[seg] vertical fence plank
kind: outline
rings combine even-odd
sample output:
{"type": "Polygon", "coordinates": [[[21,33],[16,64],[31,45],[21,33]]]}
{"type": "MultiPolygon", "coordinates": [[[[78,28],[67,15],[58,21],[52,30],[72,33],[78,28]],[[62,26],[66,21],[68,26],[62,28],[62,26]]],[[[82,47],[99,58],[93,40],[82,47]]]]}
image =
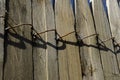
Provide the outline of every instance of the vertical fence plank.
{"type": "MultiPolygon", "coordinates": [[[[59,80],[58,77],[58,66],[57,53],[56,42],[55,37],[56,39],[55,35],[55,31],[51,31],[53,32],[48,32],[47,35],[47,53],[48,57],[47,55],[48,59],[48,79],[51,80],[59,80]]],[[[46,12],[45,10],[46,16],[46,26],[47,30],[55,29],[54,13],[53,10],[51,0],[46,0],[46,12]]]]}
{"type": "Polygon", "coordinates": [[[102,64],[105,77],[105,80],[117,80],[116,76],[117,77],[115,74],[118,74],[118,68],[116,58],[114,52],[113,44],[112,43],[112,39],[110,39],[111,37],[110,29],[107,17],[106,16],[102,3],[102,0],[93,0],[92,5],[93,11],[94,21],[95,19],[96,30],[99,35],[99,42],[100,44],[99,49],[100,47],[101,60],[102,64]],[[105,41],[106,40],[108,41],[101,43],[101,41],[105,41]],[[109,39],[111,40],[108,40],[109,39]]]}
{"type": "MultiPolygon", "coordinates": [[[[47,69],[47,58],[46,54],[47,56],[46,51],[46,33],[40,35],[41,38],[39,38],[39,37],[34,40],[33,54],[34,58],[34,80],[42,80],[40,79],[44,80],[47,80],[48,77],[47,72],[48,74],[47,69]]],[[[33,0],[32,6],[33,8],[32,7],[33,11],[33,24],[34,28],[38,33],[41,32],[45,31],[46,29],[46,24],[45,26],[46,21],[45,23],[46,18],[45,13],[45,0],[33,0]]]]}
{"type": "MultiPolygon", "coordinates": [[[[32,50],[31,39],[32,41],[31,32],[31,27],[29,26],[20,26],[13,29],[16,31],[14,31],[11,29],[9,29],[7,33],[8,33],[7,40],[6,42],[7,46],[6,48],[7,52],[5,60],[7,61],[5,61],[4,74],[4,80],[33,80],[33,76],[32,69],[33,71],[32,62],[32,50]]],[[[27,24],[31,24],[31,0],[16,0],[18,1],[14,0],[6,0],[8,1],[6,5],[7,5],[7,8],[9,12],[8,13],[8,18],[7,25],[8,27],[23,23],[27,24]],[[12,17],[12,21],[11,19],[12,17]]]]}
{"type": "MultiPolygon", "coordinates": [[[[80,59],[78,46],[76,44],[76,40],[75,33],[74,33],[72,34],[71,34],[63,38],[63,40],[59,41],[58,42],[58,57],[59,69],[59,73],[60,77],[59,75],[60,80],[82,80],[81,70],[80,59]]],[[[72,8],[70,4],[70,0],[56,0],[55,5],[55,10],[56,26],[57,32],[62,36],[69,33],[70,32],[74,31],[74,16],[72,10],[72,8]]]]}
{"type": "MultiPolygon", "coordinates": [[[[80,48],[81,60],[82,66],[83,80],[104,80],[104,78],[101,64],[100,60],[100,56],[99,52],[98,47],[96,44],[97,42],[96,37],[95,35],[90,37],[89,37],[82,40],[83,42],[84,43],[80,42],[80,48]]],[[[89,6],[87,0],[76,0],[76,29],[77,33],[81,39],[87,36],[94,35],[92,34],[96,34],[93,21],[92,14],[91,14],[89,6]]]]}
{"type": "MultiPolygon", "coordinates": [[[[58,80],[58,71],[57,67],[58,69],[57,62],[57,56],[55,36],[55,31],[51,31],[53,32],[49,32],[42,34],[40,34],[41,38],[42,39],[35,40],[36,44],[40,46],[36,46],[35,44],[33,51],[34,57],[34,74],[35,78],[33,79],[38,80],[42,80],[40,79],[47,80],[58,80]]],[[[38,32],[43,32],[47,30],[55,29],[54,19],[54,15],[51,2],[50,0],[44,0],[40,1],[42,0],[37,1],[39,0],[34,0],[33,3],[33,23],[34,27],[37,31],[38,32]]]]}
{"type": "Polygon", "coordinates": [[[4,23],[5,11],[5,0],[0,0],[0,80],[2,80],[3,74],[2,75],[3,71],[3,64],[4,50],[4,29],[5,21],[4,23]]]}
{"type": "MultiPolygon", "coordinates": [[[[107,4],[108,14],[110,25],[111,30],[112,32],[112,36],[115,37],[115,45],[117,45],[116,42],[119,43],[120,43],[120,9],[118,5],[117,0],[107,0],[107,4]]],[[[119,46],[115,46],[115,51],[117,56],[118,62],[119,70],[120,72],[120,54],[119,50],[120,52],[119,46]]]]}

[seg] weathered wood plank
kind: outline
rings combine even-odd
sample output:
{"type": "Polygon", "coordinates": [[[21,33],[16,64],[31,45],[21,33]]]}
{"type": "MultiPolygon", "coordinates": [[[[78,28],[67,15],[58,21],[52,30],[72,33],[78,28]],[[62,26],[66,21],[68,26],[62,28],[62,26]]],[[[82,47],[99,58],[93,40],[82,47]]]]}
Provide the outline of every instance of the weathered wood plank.
{"type": "Polygon", "coordinates": [[[0,17],[1,15],[0,20],[0,80],[2,80],[3,74],[3,64],[4,50],[4,28],[5,22],[4,21],[5,17],[4,19],[5,15],[5,0],[0,0],[0,17]]]}
{"type": "MultiPolygon", "coordinates": [[[[53,32],[48,32],[47,35],[47,51],[48,65],[48,79],[51,80],[59,80],[58,75],[58,64],[57,53],[56,42],[55,37],[56,39],[55,35],[56,37],[55,32],[56,31],[51,31],[53,32]]],[[[53,10],[51,0],[45,0],[46,2],[46,7],[45,11],[46,15],[46,26],[47,30],[55,29],[54,13],[53,10]]]]}
{"type": "MultiPolygon", "coordinates": [[[[40,79],[44,80],[47,80],[48,76],[48,72],[46,71],[48,71],[47,62],[46,45],[46,32],[45,34],[41,34],[41,39],[37,38],[33,41],[35,42],[33,49],[34,64],[34,80],[42,80],[40,79]]],[[[33,23],[34,29],[38,32],[42,32],[46,30],[46,22],[45,7],[45,0],[34,0],[32,4],[33,14],[33,23]]]]}
{"type": "MultiPolygon", "coordinates": [[[[74,33],[72,34],[71,34],[63,38],[64,39],[60,42],[59,40],[58,45],[58,55],[59,71],[59,76],[60,80],[82,80],[81,69],[80,61],[79,48],[80,47],[76,46],[76,38],[74,33]]],[[[71,5],[70,4],[70,0],[56,0],[55,5],[55,10],[56,28],[58,33],[62,36],[69,33],[70,32],[74,31],[74,17],[71,5]]]]}
{"type": "MultiPolygon", "coordinates": [[[[49,80],[47,79],[52,80],[58,80],[58,71],[57,67],[58,69],[57,62],[57,56],[55,36],[55,31],[51,31],[53,32],[49,32],[47,33],[41,34],[41,38],[44,40],[37,39],[39,40],[36,39],[35,41],[38,45],[41,44],[42,44],[41,46],[37,47],[35,46],[33,50],[34,58],[34,74],[35,78],[33,79],[38,80],[49,80]]],[[[50,0],[44,0],[40,1],[42,0],[37,1],[39,0],[34,0],[33,3],[33,23],[34,27],[37,31],[38,32],[43,32],[47,30],[55,29],[54,19],[54,15],[51,2],[50,0]]]]}
{"type": "MultiPolygon", "coordinates": [[[[7,41],[6,40],[7,47],[5,48],[7,52],[6,56],[5,56],[6,58],[4,70],[4,80],[33,80],[33,74],[32,70],[33,72],[32,57],[32,46],[31,42],[32,38],[31,33],[31,27],[29,26],[23,26],[15,28],[16,34],[11,28],[8,32],[7,41]]],[[[6,3],[9,3],[5,5],[7,5],[7,9],[9,9],[8,12],[9,13],[8,16],[7,26],[9,27],[10,25],[13,26],[17,24],[25,23],[27,24],[31,24],[31,0],[10,0],[10,1],[6,3]],[[10,19],[12,18],[13,20],[10,19]],[[13,21],[14,19],[14,23],[13,21]]]]}
{"type": "MultiPolygon", "coordinates": [[[[112,32],[112,36],[115,37],[115,41],[118,43],[120,43],[120,9],[118,5],[117,0],[107,0],[107,1],[108,15],[110,24],[111,32],[112,32]]],[[[115,45],[115,50],[117,57],[119,69],[120,72],[120,53],[119,55],[120,51],[119,53],[120,50],[117,45],[116,47],[115,45]]],[[[114,44],[116,45],[116,43],[114,44]]]]}
{"type": "Polygon", "coordinates": [[[114,50],[113,46],[112,39],[110,39],[111,37],[110,27],[108,21],[108,20],[105,13],[102,2],[102,0],[93,0],[92,3],[93,14],[95,22],[96,30],[99,35],[99,38],[100,39],[103,41],[109,39],[111,40],[109,40],[105,42],[101,43],[101,41],[99,40],[99,44],[100,42],[101,44],[99,47],[103,49],[100,49],[101,59],[103,69],[105,78],[105,80],[118,80],[117,78],[118,76],[114,75],[119,73],[118,68],[118,67],[115,54],[114,55],[114,50]]]}
{"type": "MultiPolygon", "coordinates": [[[[101,64],[100,60],[100,56],[98,48],[99,47],[95,44],[97,43],[96,36],[95,35],[82,40],[83,41],[83,45],[81,41],[80,45],[81,43],[80,48],[81,60],[82,66],[83,80],[104,80],[104,78],[101,64]]],[[[92,34],[96,34],[94,26],[93,18],[88,4],[87,0],[76,0],[76,29],[77,33],[81,39],[87,36],[94,35],[92,34]]]]}

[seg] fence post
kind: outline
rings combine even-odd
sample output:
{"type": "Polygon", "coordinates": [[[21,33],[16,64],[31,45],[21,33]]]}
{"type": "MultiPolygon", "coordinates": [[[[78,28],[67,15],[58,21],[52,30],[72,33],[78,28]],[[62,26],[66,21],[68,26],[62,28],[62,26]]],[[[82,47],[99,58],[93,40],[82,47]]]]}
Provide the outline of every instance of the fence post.
{"type": "Polygon", "coordinates": [[[115,74],[119,73],[118,72],[118,68],[116,58],[114,51],[114,49],[112,41],[109,23],[103,6],[102,0],[93,0],[92,3],[93,14],[95,22],[96,30],[99,35],[99,38],[98,39],[100,44],[99,47],[101,58],[102,65],[104,74],[105,80],[115,80],[113,79],[117,80],[117,76],[115,74]],[[106,40],[109,39],[111,39],[105,42],[101,43],[101,41],[106,40]],[[102,48],[103,46],[103,50],[102,48]]]}
{"type": "Polygon", "coordinates": [[[82,73],[84,74],[83,77],[84,80],[104,80],[104,77],[101,64],[99,50],[97,43],[97,38],[99,35],[99,34],[97,35],[96,33],[93,19],[90,9],[90,7],[87,1],[88,0],[76,0],[76,27],[77,33],[81,38],[83,42],[83,43],[84,44],[80,43],[81,44],[80,49],[81,58],[82,68],[82,73]],[[96,34],[96,35],[94,35],[92,34],[96,34]],[[85,36],[89,36],[90,37],[88,37],[85,36]],[[83,37],[87,37],[86,38],[85,38],[83,37]],[[91,34],[92,36],[90,36],[91,34]]]}
{"type": "Polygon", "coordinates": [[[5,25],[4,27],[5,23],[5,0],[0,0],[0,80],[2,80],[3,74],[3,66],[4,60],[3,62],[4,54],[4,29],[5,25]]]}
{"type": "MultiPolygon", "coordinates": [[[[32,70],[33,72],[32,55],[32,44],[31,27],[28,25],[24,25],[23,27],[23,25],[20,27],[16,27],[15,29],[11,29],[7,30],[7,35],[6,35],[7,37],[6,42],[7,46],[5,48],[6,52],[7,52],[5,57],[6,59],[4,69],[4,80],[33,80],[33,74],[32,70]]],[[[8,19],[6,23],[7,23],[7,27],[13,27],[15,25],[24,23],[27,24],[31,24],[31,0],[6,0],[8,1],[6,5],[7,5],[7,11],[8,19]]]]}
{"type": "MultiPolygon", "coordinates": [[[[111,30],[113,38],[114,37],[115,37],[114,41],[115,40],[114,44],[115,43],[114,45],[115,53],[117,57],[116,56],[118,64],[117,66],[119,67],[119,72],[120,70],[120,47],[119,49],[120,45],[120,8],[117,2],[119,0],[106,0],[107,2],[106,1],[108,10],[108,16],[111,30]]],[[[116,73],[119,75],[120,75],[120,73],[116,73]]],[[[120,0],[119,1],[120,3],[120,0]]]]}
{"type": "MultiPolygon", "coordinates": [[[[81,68],[80,59],[79,50],[79,46],[77,45],[77,41],[75,35],[75,33],[71,33],[73,34],[70,34],[65,37],[60,41],[58,41],[58,56],[59,70],[60,80],[82,80],[81,68]]],[[[74,27],[75,22],[73,21],[75,20],[74,15],[72,10],[72,6],[70,4],[70,0],[56,0],[55,5],[55,10],[56,28],[58,33],[62,36],[67,34],[75,30],[74,27]]]]}
{"type": "Polygon", "coordinates": [[[58,74],[57,57],[56,45],[55,34],[55,28],[54,17],[54,13],[52,7],[51,1],[49,0],[33,0],[32,7],[33,5],[33,28],[39,33],[40,33],[36,39],[34,41],[33,51],[34,61],[34,79],[37,80],[49,80],[47,79],[52,80],[58,80],[58,74]]]}

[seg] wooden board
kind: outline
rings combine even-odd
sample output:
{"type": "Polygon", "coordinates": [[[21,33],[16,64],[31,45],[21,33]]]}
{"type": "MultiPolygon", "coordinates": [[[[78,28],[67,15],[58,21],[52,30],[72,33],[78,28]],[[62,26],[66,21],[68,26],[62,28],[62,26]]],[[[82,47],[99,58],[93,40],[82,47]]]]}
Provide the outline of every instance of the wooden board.
{"type": "MultiPolygon", "coordinates": [[[[108,15],[110,24],[111,32],[112,32],[112,36],[115,37],[115,45],[116,45],[117,42],[119,45],[120,41],[120,9],[118,5],[117,0],[107,0],[107,1],[108,15]],[[113,3],[114,3],[114,4],[113,5],[113,3]]],[[[119,71],[120,69],[120,53],[119,55],[120,51],[119,46],[115,46],[115,52],[116,52],[118,63],[119,71]]]]}
{"type": "MultiPolygon", "coordinates": [[[[49,80],[47,79],[52,80],[58,80],[58,74],[57,57],[56,44],[55,35],[55,31],[53,31],[51,32],[45,33],[40,35],[42,39],[40,40],[41,39],[36,39],[35,42],[40,46],[34,46],[33,52],[34,58],[34,79],[37,80],[49,80]]],[[[55,29],[54,19],[54,15],[51,2],[50,0],[34,0],[33,3],[33,24],[34,28],[38,31],[36,32],[43,32],[47,30],[55,29]]]]}
{"type": "Polygon", "coordinates": [[[118,80],[117,75],[119,72],[117,62],[116,57],[114,53],[113,43],[112,42],[111,35],[110,28],[107,17],[106,16],[105,12],[103,7],[102,0],[93,0],[92,3],[93,14],[95,22],[96,30],[99,35],[99,41],[100,45],[99,48],[101,48],[100,51],[102,65],[104,73],[105,80],[118,80]],[[100,42],[103,41],[106,40],[108,40],[109,41],[107,41],[102,43],[100,42]],[[111,40],[109,40],[108,39],[109,39],[111,40]]]}
{"type": "MultiPolygon", "coordinates": [[[[79,44],[80,44],[80,50],[81,58],[82,68],[83,80],[104,80],[103,72],[100,59],[100,56],[97,44],[96,35],[89,37],[82,40],[83,41],[83,45],[81,41],[79,44]]],[[[93,18],[88,4],[87,0],[76,0],[76,30],[78,35],[81,39],[88,36],[95,34],[96,34],[94,26],[93,18]]]]}
{"type": "MultiPolygon", "coordinates": [[[[15,28],[15,31],[14,31],[11,29],[7,31],[7,34],[9,34],[5,36],[7,36],[6,42],[7,46],[5,46],[5,51],[7,52],[5,58],[4,76],[4,80],[33,80],[33,74],[32,70],[33,72],[32,57],[32,44],[31,27],[29,26],[23,26],[15,28]]],[[[31,24],[31,0],[10,0],[6,5],[8,12],[7,11],[8,16],[7,25],[8,27],[23,23],[30,24],[31,24]],[[12,17],[12,21],[11,19],[12,17]]]]}
{"type": "MultiPolygon", "coordinates": [[[[56,39],[55,31],[51,31],[53,32],[48,32],[47,35],[47,51],[48,65],[48,79],[51,80],[59,80],[58,75],[59,77],[58,72],[58,61],[57,57],[58,59],[57,54],[56,42],[55,37],[56,39]]],[[[54,15],[53,8],[51,2],[51,0],[45,0],[46,2],[45,1],[46,5],[45,9],[46,17],[46,26],[47,30],[55,29],[55,22],[54,18],[55,20],[54,15]]]]}
{"type": "MultiPolygon", "coordinates": [[[[63,38],[63,40],[59,41],[58,42],[58,56],[59,72],[59,76],[60,80],[82,80],[81,70],[80,57],[79,52],[79,48],[77,44],[76,46],[76,40],[75,33],[74,33],[72,34],[71,34],[63,38]]],[[[56,29],[58,33],[62,36],[68,34],[68,33],[73,31],[75,30],[74,27],[74,17],[72,9],[72,6],[70,4],[70,0],[56,0],[55,5],[55,15],[56,29]]]]}
{"type": "Polygon", "coordinates": [[[4,19],[5,15],[5,0],[0,0],[0,17],[1,15],[0,20],[0,80],[2,80],[3,74],[3,64],[4,50],[4,28],[5,22],[4,21],[5,17],[4,19]]]}
{"type": "MultiPolygon", "coordinates": [[[[46,33],[39,36],[41,36],[40,40],[39,37],[34,40],[35,43],[33,47],[33,51],[34,65],[34,80],[38,80],[42,79],[43,80],[47,80],[48,76],[47,60],[46,45],[46,33]]],[[[46,21],[45,8],[45,0],[34,0],[32,4],[33,16],[33,26],[35,30],[39,33],[40,32],[42,32],[46,30],[45,19],[46,21]]]]}

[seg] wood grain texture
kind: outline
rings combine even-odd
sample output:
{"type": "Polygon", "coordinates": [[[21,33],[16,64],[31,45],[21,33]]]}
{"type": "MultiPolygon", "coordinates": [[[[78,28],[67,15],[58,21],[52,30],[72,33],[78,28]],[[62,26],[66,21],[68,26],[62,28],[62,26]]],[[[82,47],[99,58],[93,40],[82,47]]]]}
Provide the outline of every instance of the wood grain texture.
{"type": "MultiPolygon", "coordinates": [[[[64,39],[60,42],[59,40],[58,43],[58,60],[59,62],[58,61],[59,65],[59,76],[60,80],[82,80],[81,69],[80,61],[79,48],[76,44],[76,40],[75,33],[71,34],[63,38],[64,39]]],[[[56,28],[58,33],[62,36],[69,33],[70,32],[74,31],[74,17],[71,5],[70,4],[70,0],[56,0],[55,5],[55,10],[56,28]]]]}
{"type": "MultiPolygon", "coordinates": [[[[47,79],[52,80],[58,80],[58,74],[57,57],[56,44],[55,35],[55,31],[50,32],[46,33],[40,35],[42,39],[36,39],[35,41],[39,46],[40,47],[34,46],[33,52],[34,56],[34,77],[35,75],[34,79],[37,80],[49,80],[47,79]]],[[[33,3],[33,22],[34,28],[38,31],[36,32],[41,32],[52,29],[55,29],[54,16],[54,15],[51,2],[50,0],[34,0],[33,3]]]]}
{"type": "MultiPolygon", "coordinates": [[[[51,80],[59,80],[58,75],[59,77],[58,72],[58,61],[57,57],[58,59],[57,55],[56,40],[55,41],[56,36],[55,38],[56,34],[55,36],[55,31],[51,31],[53,32],[48,32],[47,35],[47,51],[48,65],[48,79],[51,80]]],[[[55,29],[55,19],[54,21],[55,17],[54,19],[54,14],[52,5],[51,0],[45,0],[46,8],[45,6],[46,20],[46,26],[47,30],[55,29]]]]}
{"type": "MultiPolygon", "coordinates": [[[[6,62],[5,60],[4,75],[4,80],[33,80],[33,74],[32,70],[33,72],[32,57],[32,46],[31,42],[32,44],[31,27],[29,26],[20,26],[22,27],[15,28],[15,31],[14,31],[10,29],[7,33],[9,35],[5,35],[7,36],[7,40],[6,42],[7,46],[5,47],[5,51],[7,51],[5,58],[6,62]],[[15,32],[16,31],[16,34],[15,32]]],[[[30,24],[31,24],[31,0],[10,0],[10,1],[6,3],[9,3],[5,5],[7,5],[8,13],[7,27],[12,26],[23,23],[30,24]],[[13,20],[10,19],[12,18],[13,20]],[[14,19],[14,23],[13,21],[14,19]]]]}
{"type": "MultiPolygon", "coordinates": [[[[108,15],[110,24],[111,32],[112,32],[112,36],[115,37],[115,42],[120,43],[120,11],[119,4],[118,6],[117,0],[112,1],[114,0],[107,0],[107,1],[108,15]],[[114,4],[113,5],[113,3],[114,3],[114,4]]],[[[115,46],[115,50],[117,57],[119,70],[120,72],[120,51],[119,53],[120,49],[118,48],[119,46],[115,46]]],[[[116,43],[114,44],[116,45],[116,43]]],[[[119,72],[119,74],[120,74],[120,73],[119,72]]]]}
{"type": "MultiPolygon", "coordinates": [[[[46,33],[41,35],[40,34],[41,38],[39,38],[39,37],[34,40],[35,44],[34,42],[33,52],[34,64],[34,80],[42,80],[40,79],[44,80],[47,80],[48,76],[47,59],[46,44],[46,33]]],[[[41,32],[45,31],[46,29],[46,23],[45,8],[45,0],[34,0],[32,4],[33,16],[33,24],[35,31],[36,29],[38,33],[41,32]]]]}
{"type": "MultiPolygon", "coordinates": [[[[80,43],[80,47],[81,61],[82,66],[83,80],[104,80],[104,77],[102,68],[100,60],[100,56],[97,44],[96,36],[95,35],[82,40],[83,41],[83,45],[81,41],[80,43]]],[[[96,34],[94,26],[93,18],[88,4],[87,0],[76,0],[76,29],[77,33],[81,39],[87,36],[89,36],[93,34],[96,34]]]]}
{"type": "Polygon", "coordinates": [[[101,39],[98,41],[102,44],[99,45],[102,45],[98,47],[102,48],[103,45],[103,49],[100,49],[101,59],[103,69],[105,78],[105,80],[118,80],[117,76],[118,77],[117,75],[114,75],[119,73],[118,68],[116,57],[114,53],[114,50],[112,41],[110,38],[111,38],[110,26],[109,25],[108,20],[105,13],[102,2],[102,0],[93,0],[92,2],[93,14],[95,22],[96,28],[96,30],[99,35],[99,39],[101,39]],[[101,42],[100,40],[105,41],[103,40],[108,40],[106,39],[110,39],[110,40],[107,41],[102,43],[101,42]]]}
{"type": "Polygon", "coordinates": [[[4,19],[5,15],[5,0],[0,0],[0,17],[1,15],[0,20],[0,80],[2,80],[3,74],[3,64],[4,50],[4,28],[5,22],[4,21],[5,17],[4,19]]]}

